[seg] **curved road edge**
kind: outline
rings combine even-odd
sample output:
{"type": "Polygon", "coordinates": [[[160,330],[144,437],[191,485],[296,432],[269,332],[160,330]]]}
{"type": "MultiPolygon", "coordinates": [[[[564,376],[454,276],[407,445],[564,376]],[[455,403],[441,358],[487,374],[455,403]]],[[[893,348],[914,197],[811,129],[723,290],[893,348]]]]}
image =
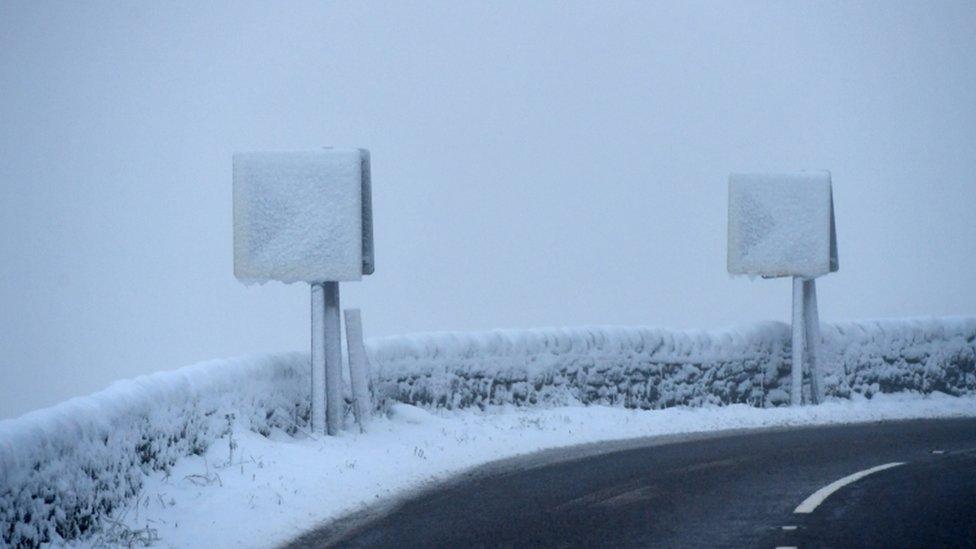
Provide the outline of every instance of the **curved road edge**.
{"type": "MultiPolygon", "coordinates": [[[[343,545],[373,528],[393,526],[410,518],[410,508],[417,508],[416,504],[444,498],[446,494],[463,494],[465,490],[498,482],[512,484],[513,477],[519,479],[511,489],[517,502],[521,482],[530,487],[533,471],[543,471],[588,461],[592,466],[594,474],[598,475],[606,468],[600,462],[613,461],[614,457],[636,452],[645,453],[652,459],[656,448],[682,446],[693,452],[699,446],[710,448],[712,453],[720,457],[727,453],[722,451],[722,446],[734,446],[751,454],[747,444],[743,445],[742,440],[780,438],[785,440],[781,443],[773,443],[771,448],[780,453],[806,441],[822,451],[838,444],[819,444],[814,440],[826,433],[842,434],[847,431],[864,434],[876,431],[925,431],[924,425],[933,422],[943,425],[952,423],[972,425],[971,431],[976,434],[976,419],[956,419],[888,421],[826,426],[776,427],[752,429],[740,429],[659,436],[587,444],[551,449],[492,462],[467,470],[441,482],[428,484],[372,507],[346,515],[301,535],[286,546],[293,547],[324,547],[343,540],[343,545]]],[[[552,495],[551,507],[563,507],[580,497],[565,499],[573,488],[568,486],[569,492],[552,495]]],[[[735,464],[736,460],[720,460],[698,464],[707,468],[725,469],[724,461],[735,464]]],[[[798,499],[781,502],[791,511],[809,492],[798,499]]],[[[673,465],[694,464],[695,456],[677,459],[673,465]]],[[[505,516],[504,501],[499,508],[496,501],[490,511],[505,516]]],[[[454,522],[465,522],[465,516],[456,514],[458,501],[454,501],[454,522]]],[[[501,518],[501,524],[517,523],[520,516],[501,518]]],[[[590,470],[570,467],[582,479],[590,470]]],[[[414,516],[415,535],[417,528],[423,529],[425,524],[415,524],[422,516],[414,516]]],[[[846,471],[852,474],[856,469],[835,468],[831,471],[846,471]]],[[[884,447],[886,443],[883,436],[874,443],[884,447]]],[[[469,533],[477,537],[477,524],[469,533]]],[[[523,493],[522,497],[536,497],[537,494],[523,493]]],[[[635,469],[630,476],[644,474],[635,469]]],[[[650,468],[658,470],[663,464],[657,464],[650,468]]],[[[866,457],[860,461],[869,464],[870,458],[866,457]]],[[[757,457],[746,455],[741,461],[757,457]]],[[[535,527],[548,523],[536,521],[535,527]]],[[[613,491],[613,485],[603,489],[613,491]]],[[[470,511],[482,512],[482,507],[470,511]]],[[[536,487],[545,492],[546,486],[536,487]]],[[[837,480],[835,475],[827,480],[837,480]]]]}

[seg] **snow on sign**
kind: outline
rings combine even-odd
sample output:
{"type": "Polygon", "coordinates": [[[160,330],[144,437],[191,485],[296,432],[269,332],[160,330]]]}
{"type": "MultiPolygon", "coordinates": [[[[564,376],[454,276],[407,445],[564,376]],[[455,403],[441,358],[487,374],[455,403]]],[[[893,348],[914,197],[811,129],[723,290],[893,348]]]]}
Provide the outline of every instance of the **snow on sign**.
{"type": "Polygon", "coordinates": [[[233,160],[234,270],[236,277],[246,283],[276,280],[288,283],[296,282],[353,281],[373,272],[373,256],[370,197],[369,152],[363,149],[335,149],[306,152],[257,152],[235,154],[233,160]]]}
{"type": "Polygon", "coordinates": [[[775,277],[791,276],[813,278],[838,270],[838,265],[830,172],[824,171],[778,174],[732,174],[729,179],[728,242],[728,269],[729,273],[775,277]]]}

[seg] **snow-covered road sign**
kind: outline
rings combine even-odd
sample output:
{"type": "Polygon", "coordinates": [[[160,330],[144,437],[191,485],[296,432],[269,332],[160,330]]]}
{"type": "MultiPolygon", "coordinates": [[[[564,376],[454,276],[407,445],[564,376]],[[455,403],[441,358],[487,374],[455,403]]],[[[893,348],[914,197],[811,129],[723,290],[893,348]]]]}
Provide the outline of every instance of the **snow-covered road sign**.
{"type": "Polygon", "coordinates": [[[806,278],[813,278],[838,270],[838,264],[831,181],[830,173],[825,171],[776,174],[732,174],[729,179],[728,240],[728,271],[732,274],[756,275],[766,277],[796,276],[806,278]]]}
{"type": "Polygon", "coordinates": [[[263,282],[276,280],[288,283],[301,281],[312,282],[359,280],[362,275],[373,273],[372,219],[371,215],[369,153],[362,149],[324,149],[310,152],[259,152],[235,154],[233,160],[234,270],[236,277],[246,282],[263,282]]]}
{"type": "Polygon", "coordinates": [[[334,435],[341,429],[344,404],[342,399],[339,282],[357,280],[374,272],[369,151],[362,149],[327,148],[319,151],[301,152],[254,152],[233,155],[234,274],[245,283],[276,280],[288,283],[302,281],[309,282],[311,291],[311,423],[313,432],[334,435]]]}
{"type": "Polygon", "coordinates": [[[727,269],[729,273],[759,276],[766,278],[792,276],[793,280],[791,404],[800,405],[802,398],[802,372],[805,355],[810,365],[811,396],[814,403],[820,403],[822,386],[817,357],[820,337],[815,278],[838,270],[838,263],[831,176],[826,170],[812,172],[731,174],[729,180],[727,269]]]}

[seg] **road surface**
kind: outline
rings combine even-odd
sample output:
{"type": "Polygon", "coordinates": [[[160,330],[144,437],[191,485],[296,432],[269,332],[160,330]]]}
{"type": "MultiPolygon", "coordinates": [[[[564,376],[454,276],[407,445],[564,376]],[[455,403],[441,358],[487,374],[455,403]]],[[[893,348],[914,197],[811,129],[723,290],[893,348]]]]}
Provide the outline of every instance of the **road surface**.
{"type": "Polygon", "coordinates": [[[976,418],[898,422],[754,432],[663,442],[660,438],[622,444],[626,448],[595,455],[600,446],[561,450],[485,468],[444,486],[419,494],[388,509],[368,511],[302,536],[291,547],[828,547],[976,547],[976,418]],[[807,513],[794,512],[805,504],[807,513]]]}

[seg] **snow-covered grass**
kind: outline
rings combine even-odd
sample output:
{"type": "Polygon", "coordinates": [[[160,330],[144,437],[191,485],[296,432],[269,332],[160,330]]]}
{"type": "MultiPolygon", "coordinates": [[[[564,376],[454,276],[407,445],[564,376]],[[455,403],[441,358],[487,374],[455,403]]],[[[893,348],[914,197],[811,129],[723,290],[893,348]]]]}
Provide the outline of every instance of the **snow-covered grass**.
{"type": "Polygon", "coordinates": [[[242,427],[221,439],[204,454],[182,460],[167,473],[155,472],[144,484],[137,500],[115,515],[130,531],[153,532],[164,547],[267,547],[284,542],[317,525],[442,480],[479,464],[545,449],[594,442],[683,433],[710,432],[733,429],[832,424],[916,418],[976,416],[976,398],[934,394],[926,396],[914,394],[878,395],[871,399],[834,400],[817,407],[761,409],[740,404],[722,407],[682,408],[648,411],[599,406],[542,409],[494,408],[483,411],[467,410],[430,412],[407,405],[394,405],[387,417],[376,418],[368,434],[345,432],[343,436],[297,439],[278,433],[267,439],[242,427]]]}

